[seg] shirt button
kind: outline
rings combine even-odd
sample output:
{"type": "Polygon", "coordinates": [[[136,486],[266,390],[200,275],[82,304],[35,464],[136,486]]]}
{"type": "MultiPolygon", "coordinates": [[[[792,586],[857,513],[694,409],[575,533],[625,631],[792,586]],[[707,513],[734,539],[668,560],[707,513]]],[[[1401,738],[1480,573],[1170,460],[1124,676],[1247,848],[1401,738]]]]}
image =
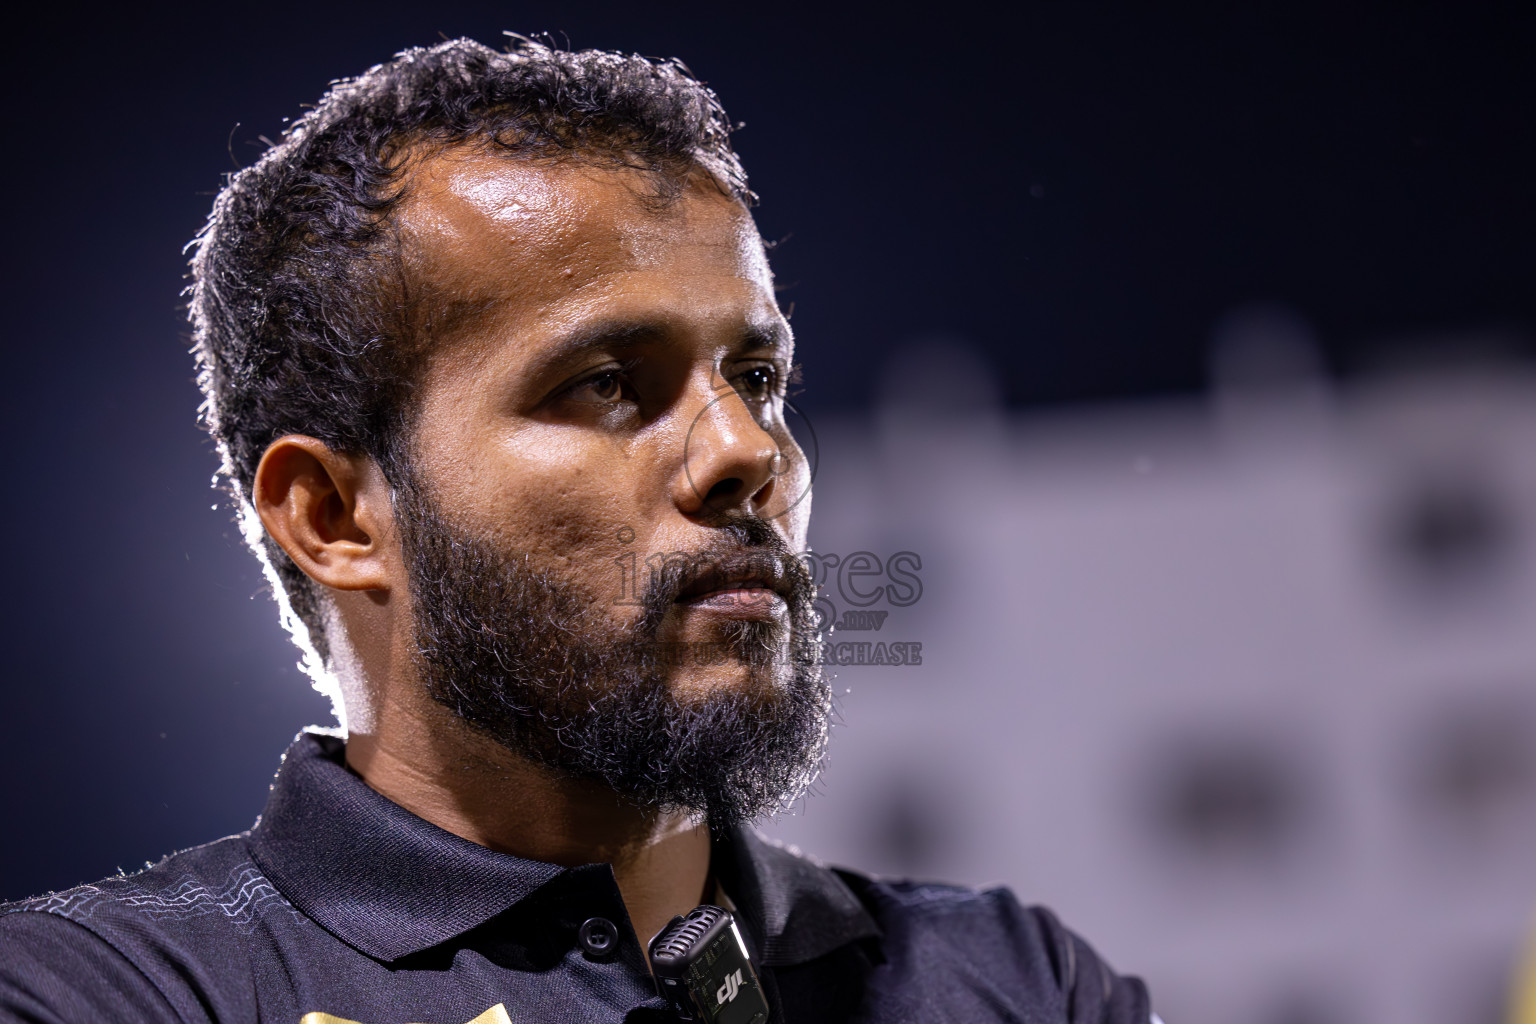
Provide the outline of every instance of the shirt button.
{"type": "Polygon", "coordinates": [[[600,917],[593,917],[586,920],[580,927],[578,934],[579,942],[585,954],[590,958],[598,960],[605,960],[616,954],[618,947],[618,930],[612,922],[600,917]]]}

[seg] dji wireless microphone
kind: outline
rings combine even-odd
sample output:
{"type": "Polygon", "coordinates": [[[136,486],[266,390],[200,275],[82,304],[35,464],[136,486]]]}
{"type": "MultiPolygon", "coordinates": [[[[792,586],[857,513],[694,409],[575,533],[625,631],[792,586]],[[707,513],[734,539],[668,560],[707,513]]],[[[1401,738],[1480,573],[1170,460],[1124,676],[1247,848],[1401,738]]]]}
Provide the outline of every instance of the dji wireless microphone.
{"type": "Polygon", "coordinates": [[[745,945],[731,913],[719,907],[707,904],[698,906],[685,917],[676,917],[648,943],[649,962],[663,994],[668,998],[682,1020],[719,1024],[765,1024],[770,1011],[745,945]]]}

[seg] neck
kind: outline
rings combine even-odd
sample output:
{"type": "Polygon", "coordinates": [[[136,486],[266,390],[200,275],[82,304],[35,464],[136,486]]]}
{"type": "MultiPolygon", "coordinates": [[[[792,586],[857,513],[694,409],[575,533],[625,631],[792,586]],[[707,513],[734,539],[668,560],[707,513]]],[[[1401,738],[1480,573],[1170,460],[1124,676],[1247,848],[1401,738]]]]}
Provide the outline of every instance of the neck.
{"type": "Polygon", "coordinates": [[[523,858],[568,866],[596,863],[611,864],[638,940],[643,945],[672,918],[706,901],[710,857],[708,828],[686,815],[635,806],[600,784],[559,778],[473,730],[436,703],[425,700],[410,707],[386,704],[369,717],[368,730],[348,736],[347,763],[378,793],[438,827],[483,846],[523,858]]]}

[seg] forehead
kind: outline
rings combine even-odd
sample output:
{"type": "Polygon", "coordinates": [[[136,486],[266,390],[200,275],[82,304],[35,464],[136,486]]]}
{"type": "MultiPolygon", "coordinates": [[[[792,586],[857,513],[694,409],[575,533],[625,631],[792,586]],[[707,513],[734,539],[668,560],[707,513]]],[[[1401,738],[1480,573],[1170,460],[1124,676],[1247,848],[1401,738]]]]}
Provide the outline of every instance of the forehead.
{"type": "Polygon", "coordinates": [[[690,301],[726,300],[772,303],[771,277],[757,230],[744,206],[705,179],[692,181],[677,200],[663,205],[648,199],[649,177],[633,170],[589,165],[577,161],[535,162],[460,147],[429,157],[411,173],[409,190],[396,217],[408,274],[413,288],[462,313],[491,314],[525,320],[584,306],[608,305],[651,292],[663,297],[685,284],[690,301]],[[699,282],[709,282],[708,295],[700,294],[699,282]]]}

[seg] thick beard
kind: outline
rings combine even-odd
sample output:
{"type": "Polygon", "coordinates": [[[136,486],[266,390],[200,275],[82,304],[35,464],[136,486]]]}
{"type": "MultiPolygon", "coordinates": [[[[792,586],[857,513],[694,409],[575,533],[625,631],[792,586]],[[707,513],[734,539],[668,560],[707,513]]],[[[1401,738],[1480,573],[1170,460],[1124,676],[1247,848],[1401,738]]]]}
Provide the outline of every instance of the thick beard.
{"type": "Polygon", "coordinates": [[[747,516],[721,523],[719,547],[670,564],[650,581],[634,624],[618,624],[604,610],[606,603],[556,573],[535,567],[527,552],[508,552],[456,528],[417,485],[397,490],[396,509],[410,575],[418,667],[429,694],[466,722],[518,754],[564,777],[598,781],[639,805],[702,814],[717,831],[761,817],[797,799],[817,777],[824,757],[832,708],[830,688],[820,662],[814,585],[806,569],[765,521],[747,516]],[[788,582],[789,627],[762,621],[735,621],[721,642],[702,648],[657,643],[662,620],[687,582],[745,557],[777,561],[788,582]],[[691,659],[737,662],[747,670],[745,682],[680,696],[670,682],[679,662],[691,659]]]}

